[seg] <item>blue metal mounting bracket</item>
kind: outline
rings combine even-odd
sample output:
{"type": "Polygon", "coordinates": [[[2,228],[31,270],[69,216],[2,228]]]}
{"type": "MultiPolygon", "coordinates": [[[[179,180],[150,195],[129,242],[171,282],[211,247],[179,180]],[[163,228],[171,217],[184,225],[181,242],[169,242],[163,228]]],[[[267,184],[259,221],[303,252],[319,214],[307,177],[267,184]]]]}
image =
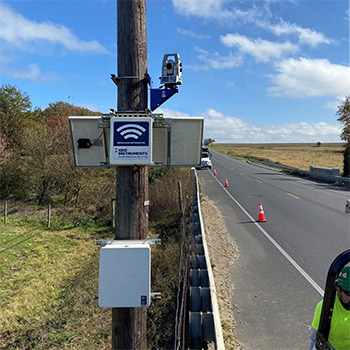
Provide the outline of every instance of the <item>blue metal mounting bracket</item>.
{"type": "Polygon", "coordinates": [[[179,92],[177,87],[173,88],[163,88],[151,89],[150,101],[151,105],[151,111],[153,111],[165,102],[175,94],[179,92]]]}

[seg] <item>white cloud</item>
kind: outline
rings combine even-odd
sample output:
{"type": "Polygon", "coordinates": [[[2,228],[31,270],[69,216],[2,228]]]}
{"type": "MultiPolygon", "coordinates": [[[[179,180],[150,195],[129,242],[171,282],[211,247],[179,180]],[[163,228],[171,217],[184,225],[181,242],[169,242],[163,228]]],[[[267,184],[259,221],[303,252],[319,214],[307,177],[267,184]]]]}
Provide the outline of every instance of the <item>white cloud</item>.
{"type": "Polygon", "coordinates": [[[7,70],[7,74],[14,78],[20,78],[25,79],[34,80],[38,79],[41,74],[41,72],[39,68],[36,64],[30,64],[27,70],[19,70],[9,69],[7,70]]]}
{"type": "Polygon", "coordinates": [[[284,35],[291,35],[295,34],[298,36],[300,44],[306,44],[311,46],[316,47],[321,44],[329,44],[333,42],[333,40],[326,37],[321,33],[317,32],[314,30],[307,28],[303,28],[294,24],[289,23],[281,20],[280,24],[274,25],[266,25],[265,27],[271,30],[275,34],[279,36],[284,35]]]}
{"type": "Polygon", "coordinates": [[[196,53],[196,58],[205,63],[203,64],[199,64],[190,68],[197,70],[205,70],[210,68],[217,69],[225,69],[238,67],[242,65],[243,61],[242,56],[237,56],[230,53],[224,57],[217,52],[211,53],[205,50],[199,48],[195,48],[196,53]]]}
{"type": "Polygon", "coordinates": [[[333,64],[326,59],[315,59],[301,58],[297,59],[291,58],[282,61],[276,64],[277,74],[270,77],[273,86],[268,88],[268,92],[272,95],[281,96],[304,97],[333,96],[344,96],[349,94],[350,90],[350,67],[333,64]]]}
{"type": "Polygon", "coordinates": [[[300,44],[306,44],[315,47],[321,44],[329,44],[335,41],[325,36],[325,35],[309,28],[304,28],[292,23],[287,22],[280,18],[279,23],[274,25],[267,22],[273,15],[268,4],[286,0],[267,0],[263,1],[261,6],[253,5],[250,9],[242,10],[235,6],[237,2],[230,0],[172,0],[173,5],[176,12],[181,15],[190,16],[206,19],[218,20],[222,24],[229,25],[238,20],[242,23],[252,23],[259,27],[270,31],[279,36],[284,35],[297,35],[300,44]]]}
{"type": "Polygon", "coordinates": [[[104,54],[108,52],[101,44],[94,40],[90,41],[85,41],[81,40],[76,36],[67,28],[65,26],[54,24],[49,22],[45,23],[38,23],[28,20],[20,14],[14,11],[9,7],[0,2],[0,10],[1,14],[0,19],[0,39],[2,39],[8,43],[16,46],[17,47],[22,47],[26,43],[40,40],[51,43],[57,43],[62,45],[69,50],[81,52],[90,52],[104,54]]]}
{"type": "Polygon", "coordinates": [[[345,96],[337,96],[336,99],[333,100],[328,102],[323,105],[323,108],[328,109],[335,111],[338,111],[338,107],[344,102],[345,98],[345,96]]]}
{"type": "Polygon", "coordinates": [[[188,30],[181,28],[177,28],[177,32],[180,34],[196,39],[200,40],[209,39],[212,37],[209,35],[207,35],[199,34],[193,31],[188,30]]]}
{"type": "Polygon", "coordinates": [[[257,143],[264,143],[279,142],[283,143],[298,142],[340,142],[339,136],[341,131],[341,125],[331,125],[323,122],[313,123],[308,123],[304,122],[292,124],[286,124],[275,126],[261,126],[251,125],[238,118],[225,115],[213,109],[207,109],[204,114],[205,126],[204,138],[212,138],[219,142],[246,143],[252,142],[257,143]]]}
{"type": "Polygon", "coordinates": [[[224,4],[228,0],[190,0],[192,1],[186,0],[172,0],[175,10],[180,14],[186,15],[190,15],[205,18],[215,18],[219,17],[226,18],[232,17],[229,11],[223,9],[224,4]]]}
{"type": "Polygon", "coordinates": [[[269,41],[261,39],[257,39],[251,40],[244,36],[236,34],[226,34],[228,35],[221,36],[220,39],[223,44],[228,47],[237,47],[240,52],[252,55],[258,61],[263,62],[267,62],[273,58],[277,59],[283,57],[287,53],[294,53],[298,51],[298,46],[295,45],[289,42],[279,43],[269,41]]]}
{"type": "Polygon", "coordinates": [[[15,59],[13,56],[7,55],[0,55],[0,65],[3,65],[11,63],[16,60],[15,59]]]}
{"type": "Polygon", "coordinates": [[[235,20],[240,20],[246,22],[253,22],[256,18],[261,16],[261,8],[260,10],[254,7],[244,11],[239,9],[235,7],[225,6],[226,5],[235,3],[229,0],[172,0],[173,5],[176,12],[181,15],[198,17],[198,18],[219,20],[221,23],[230,24],[229,20],[230,21],[235,20]]]}
{"type": "Polygon", "coordinates": [[[163,114],[165,118],[171,118],[176,117],[187,118],[192,117],[189,114],[177,111],[166,109],[161,109],[161,108],[157,110],[157,113],[163,114]]]}
{"type": "Polygon", "coordinates": [[[59,77],[54,73],[42,73],[38,65],[34,64],[29,64],[27,69],[22,69],[20,70],[12,68],[8,68],[4,67],[2,68],[2,72],[13,78],[18,79],[26,79],[38,82],[49,81],[55,81],[59,80],[59,77]]]}
{"type": "Polygon", "coordinates": [[[224,87],[230,89],[234,88],[237,88],[237,85],[232,81],[227,81],[224,86],[226,86],[224,87]]]}
{"type": "MultiPolygon", "coordinates": [[[[204,138],[214,138],[216,142],[239,143],[280,143],[326,142],[340,142],[339,136],[341,132],[341,128],[340,124],[331,125],[323,122],[313,123],[307,123],[305,122],[290,124],[264,126],[250,125],[240,118],[226,115],[214,109],[209,108],[203,113],[204,121],[204,138]]],[[[163,113],[165,117],[190,117],[190,115],[181,112],[163,109],[158,112],[163,113]]]]}

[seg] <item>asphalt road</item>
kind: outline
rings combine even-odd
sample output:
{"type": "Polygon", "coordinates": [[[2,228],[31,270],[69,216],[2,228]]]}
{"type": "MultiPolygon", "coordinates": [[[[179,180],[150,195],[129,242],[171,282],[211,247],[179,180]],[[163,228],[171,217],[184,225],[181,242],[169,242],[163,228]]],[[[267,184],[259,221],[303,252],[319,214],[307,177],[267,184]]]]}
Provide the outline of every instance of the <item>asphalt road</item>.
{"type": "Polygon", "coordinates": [[[238,338],[245,349],[309,349],[309,327],[312,320],[315,305],[321,299],[329,266],[336,256],[350,247],[350,215],[345,213],[345,202],[350,196],[349,190],[268,170],[213,152],[213,169],[209,171],[198,171],[202,191],[215,203],[222,213],[227,227],[238,247],[241,254],[231,272],[231,277],[234,284],[234,294],[232,302],[235,306],[235,319],[238,338]],[[262,202],[267,222],[257,224],[259,203],[262,202]],[[225,178],[230,186],[224,189],[225,178]],[[215,169],[218,176],[212,175],[215,169]]]}

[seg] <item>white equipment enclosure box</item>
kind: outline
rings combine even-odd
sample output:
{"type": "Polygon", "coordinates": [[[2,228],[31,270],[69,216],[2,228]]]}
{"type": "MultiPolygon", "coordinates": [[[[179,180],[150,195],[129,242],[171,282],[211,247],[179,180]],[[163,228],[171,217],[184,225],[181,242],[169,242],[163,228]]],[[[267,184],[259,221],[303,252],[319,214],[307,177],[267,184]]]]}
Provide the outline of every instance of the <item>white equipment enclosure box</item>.
{"type": "Polygon", "coordinates": [[[151,294],[150,290],[151,276],[151,251],[149,243],[125,243],[114,241],[101,248],[100,253],[99,282],[99,307],[106,307],[120,308],[129,307],[146,307],[150,305],[150,298],[151,294]]]}
{"type": "Polygon", "coordinates": [[[130,117],[112,117],[110,121],[110,165],[117,165],[152,164],[152,118],[148,117],[140,117],[136,118],[130,117]]]}

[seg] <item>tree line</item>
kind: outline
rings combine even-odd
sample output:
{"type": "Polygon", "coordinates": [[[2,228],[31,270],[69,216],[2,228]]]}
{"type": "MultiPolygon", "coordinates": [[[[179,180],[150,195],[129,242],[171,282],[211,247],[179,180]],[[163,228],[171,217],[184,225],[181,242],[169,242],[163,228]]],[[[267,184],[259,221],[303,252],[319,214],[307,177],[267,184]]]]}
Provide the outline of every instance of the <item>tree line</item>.
{"type": "Polygon", "coordinates": [[[32,104],[28,95],[14,86],[4,84],[0,88],[0,199],[12,199],[34,201],[41,205],[51,203],[67,206],[82,206],[96,202],[97,212],[108,211],[104,202],[106,198],[110,198],[115,186],[115,173],[110,170],[78,169],[74,168],[71,142],[69,130],[68,116],[87,116],[100,115],[101,113],[60,101],[51,103],[43,110],[39,108],[32,109],[32,104]]]}

